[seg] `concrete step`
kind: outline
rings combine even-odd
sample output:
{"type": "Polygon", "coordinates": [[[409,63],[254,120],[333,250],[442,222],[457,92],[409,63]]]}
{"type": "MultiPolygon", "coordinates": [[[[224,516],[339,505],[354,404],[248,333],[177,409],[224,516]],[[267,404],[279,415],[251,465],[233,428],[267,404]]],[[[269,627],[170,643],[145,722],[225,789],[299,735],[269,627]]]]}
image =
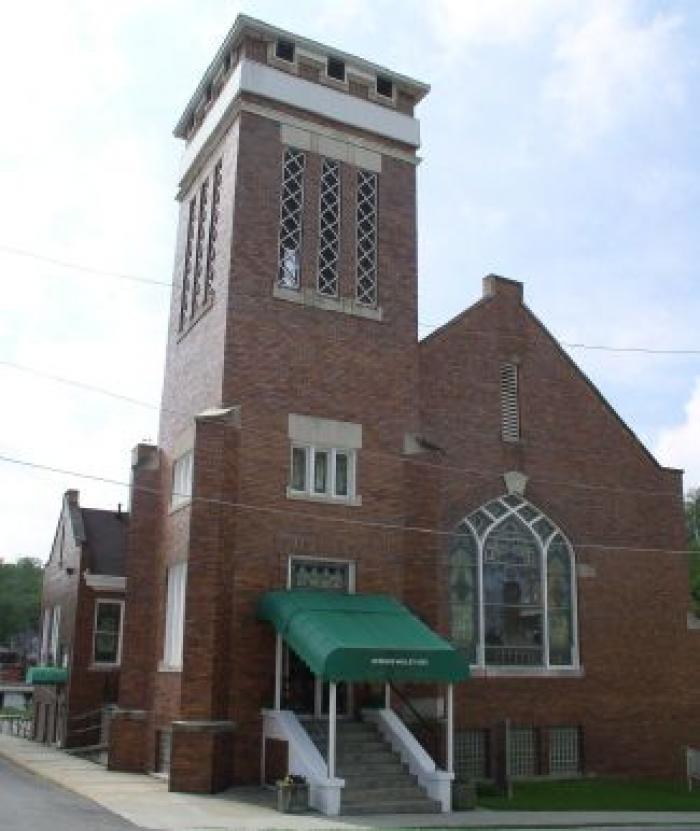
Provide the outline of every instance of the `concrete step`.
{"type": "Polygon", "coordinates": [[[375,776],[384,774],[388,774],[394,776],[402,776],[408,773],[407,768],[398,760],[373,763],[351,762],[339,762],[336,767],[339,776],[343,776],[345,778],[366,775],[370,775],[375,776]]]}
{"type": "Polygon", "coordinates": [[[398,777],[393,774],[357,775],[352,777],[352,779],[346,782],[345,791],[353,792],[358,791],[369,791],[380,790],[397,786],[397,784],[408,787],[419,787],[416,777],[409,773],[404,771],[398,777]]]}
{"type": "Polygon", "coordinates": [[[391,750],[385,747],[368,751],[356,751],[348,749],[343,749],[338,747],[336,757],[338,762],[369,764],[374,764],[388,762],[396,759],[396,754],[391,750]]]}
{"type": "Polygon", "coordinates": [[[341,814],[350,815],[395,814],[434,814],[442,812],[440,806],[436,801],[430,800],[427,797],[422,800],[408,801],[387,801],[367,802],[363,804],[352,804],[346,808],[341,805],[341,814]]]}
{"type": "Polygon", "coordinates": [[[346,786],[343,791],[342,798],[343,807],[355,804],[367,804],[371,802],[394,801],[421,801],[427,798],[424,792],[417,784],[396,783],[387,785],[380,789],[354,788],[346,786]]]}

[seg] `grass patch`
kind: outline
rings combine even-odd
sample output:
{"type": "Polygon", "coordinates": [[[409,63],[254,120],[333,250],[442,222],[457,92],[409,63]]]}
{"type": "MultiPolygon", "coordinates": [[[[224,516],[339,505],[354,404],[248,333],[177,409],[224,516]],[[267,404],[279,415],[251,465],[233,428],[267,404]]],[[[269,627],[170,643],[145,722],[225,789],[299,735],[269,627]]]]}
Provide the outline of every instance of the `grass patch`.
{"type": "Polygon", "coordinates": [[[573,780],[525,782],[515,784],[513,798],[509,800],[493,788],[478,788],[478,806],[496,810],[567,811],[700,811],[700,789],[689,793],[685,782],[591,778],[573,780]]]}

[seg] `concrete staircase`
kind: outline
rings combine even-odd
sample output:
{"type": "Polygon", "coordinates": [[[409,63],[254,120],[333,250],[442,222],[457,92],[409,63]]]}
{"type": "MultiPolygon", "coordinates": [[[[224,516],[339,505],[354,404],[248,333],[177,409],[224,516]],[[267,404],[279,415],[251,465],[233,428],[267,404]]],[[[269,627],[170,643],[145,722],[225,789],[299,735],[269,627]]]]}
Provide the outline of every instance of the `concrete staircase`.
{"type": "MultiPolygon", "coordinates": [[[[429,798],[398,755],[384,739],[375,725],[361,721],[338,720],[336,739],[336,775],[346,782],[341,799],[341,814],[348,815],[402,813],[440,813],[439,802],[429,798]]],[[[327,744],[328,726],[326,720],[316,720],[305,723],[309,735],[316,745],[323,757],[327,759],[327,744]]]]}

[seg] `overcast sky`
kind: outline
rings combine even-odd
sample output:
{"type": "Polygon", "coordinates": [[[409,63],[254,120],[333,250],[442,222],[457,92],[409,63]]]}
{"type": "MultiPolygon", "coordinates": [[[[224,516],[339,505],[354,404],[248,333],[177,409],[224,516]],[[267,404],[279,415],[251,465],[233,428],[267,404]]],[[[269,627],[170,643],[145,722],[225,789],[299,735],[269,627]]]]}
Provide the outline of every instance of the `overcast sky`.
{"type": "MultiPolygon", "coordinates": [[[[225,2],[221,0],[123,0],[113,3],[43,1],[5,7],[0,42],[0,73],[4,114],[0,142],[0,359],[158,404],[164,356],[169,289],[65,268],[8,252],[10,248],[107,271],[170,282],[176,219],[175,190],[181,144],[172,137],[172,127],[239,10],[426,81],[433,89],[418,111],[422,124],[424,162],[419,169],[419,239],[421,335],[478,299],[483,275],[492,271],[524,282],[526,302],[558,338],[567,343],[660,349],[700,349],[698,265],[700,258],[700,121],[700,3],[633,0],[492,0],[296,2],[225,2]]],[[[1,364],[0,455],[127,482],[130,448],[141,439],[156,439],[158,412],[50,381],[1,364]]],[[[700,356],[666,356],[571,349],[571,354],[662,463],[686,468],[686,487],[700,485],[700,356]]],[[[28,469],[0,461],[0,557],[48,556],[64,489],[78,487],[83,505],[109,508],[126,502],[126,488],[28,469]]]]}

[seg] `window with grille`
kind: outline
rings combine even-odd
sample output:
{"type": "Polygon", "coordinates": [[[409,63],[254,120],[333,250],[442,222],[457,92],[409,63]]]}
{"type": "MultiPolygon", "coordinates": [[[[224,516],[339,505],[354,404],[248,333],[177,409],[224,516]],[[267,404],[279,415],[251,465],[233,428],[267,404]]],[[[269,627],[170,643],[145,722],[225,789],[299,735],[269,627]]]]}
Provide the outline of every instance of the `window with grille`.
{"type": "Polygon", "coordinates": [[[580,730],[577,726],[558,726],[549,729],[549,773],[563,775],[580,773],[582,768],[581,761],[581,753],[580,730]]]}
{"type": "Polygon", "coordinates": [[[318,277],[317,288],[319,293],[328,296],[337,296],[338,290],[339,233],[340,223],[340,167],[337,161],[325,159],[323,163],[320,187],[320,215],[318,277]]]}
{"type": "Polygon", "coordinates": [[[292,148],[285,150],[283,162],[283,170],[281,196],[278,277],[278,285],[283,288],[298,289],[300,284],[304,188],[305,154],[292,148]]]}
{"type": "Polygon", "coordinates": [[[509,755],[509,772],[512,777],[527,777],[537,775],[537,750],[536,731],[534,727],[510,727],[508,747],[509,755]]]}
{"type": "Polygon", "coordinates": [[[503,363],[501,367],[501,403],[502,435],[503,441],[514,442],[520,440],[520,419],[518,393],[518,365],[511,363],[503,363]]]}
{"type": "Polygon", "coordinates": [[[204,264],[208,201],[209,178],[207,177],[201,185],[199,196],[199,205],[197,225],[197,234],[195,250],[195,256],[190,316],[194,316],[199,305],[202,275],[204,264]]]}
{"type": "Polygon", "coordinates": [[[188,213],[187,230],[183,271],[181,299],[180,322],[179,328],[182,329],[186,322],[190,299],[193,254],[196,212],[196,198],[194,197],[189,201],[188,213]]]}
{"type": "Polygon", "coordinates": [[[213,297],[214,270],[216,255],[216,246],[220,209],[222,174],[222,159],[219,159],[215,166],[213,174],[212,196],[209,227],[206,268],[204,286],[204,304],[213,297]]]}
{"type": "Polygon", "coordinates": [[[480,780],[487,779],[489,774],[488,765],[488,731],[484,729],[455,730],[454,738],[455,772],[458,779],[462,781],[469,780],[480,780]]]}
{"type": "Polygon", "coordinates": [[[375,306],[377,302],[377,174],[359,170],[357,176],[356,231],[356,298],[359,303],[375,306]]]}

